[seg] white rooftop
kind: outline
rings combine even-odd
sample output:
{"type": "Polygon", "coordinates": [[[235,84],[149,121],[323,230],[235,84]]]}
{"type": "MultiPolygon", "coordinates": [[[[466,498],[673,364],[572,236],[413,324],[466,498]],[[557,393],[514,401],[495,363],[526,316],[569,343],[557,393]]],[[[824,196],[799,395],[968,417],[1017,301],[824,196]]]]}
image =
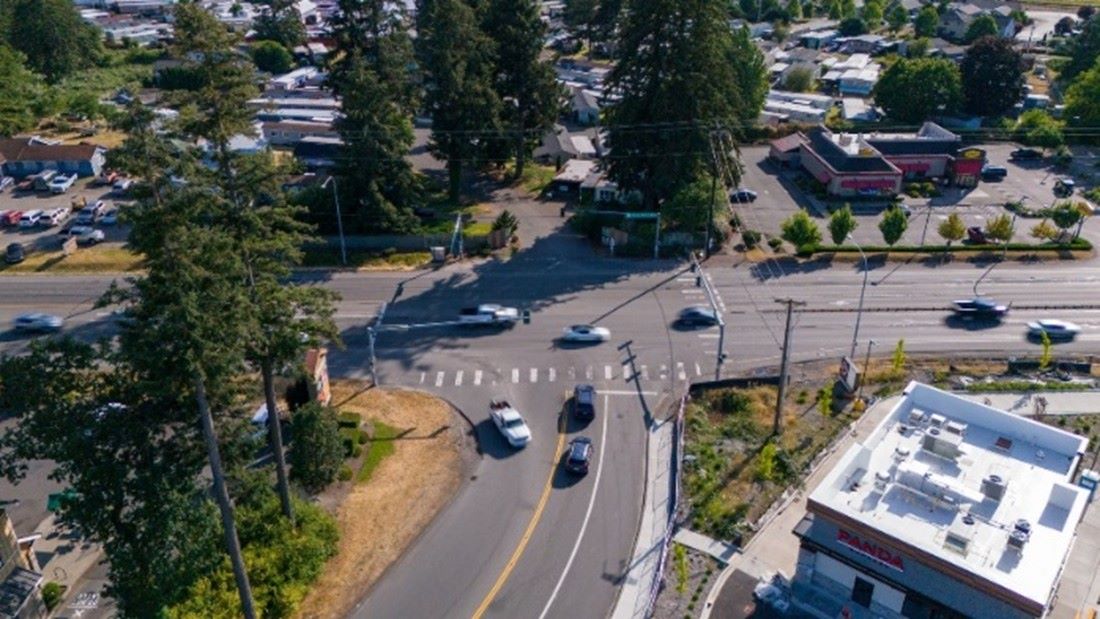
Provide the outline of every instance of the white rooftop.
{"type": "Polygon", "coordinates": [[[854,445],[811,495],[810,502],[833,509],[897,541],[901,549],[907,546],[929,553],[983,579],[1009,589],[1044,607],[1049,602],[1087,502],[1087,491],[1073,485],[1073,475],[1088,439],[915,382],[887,417],[861,444],[854,445]]]}

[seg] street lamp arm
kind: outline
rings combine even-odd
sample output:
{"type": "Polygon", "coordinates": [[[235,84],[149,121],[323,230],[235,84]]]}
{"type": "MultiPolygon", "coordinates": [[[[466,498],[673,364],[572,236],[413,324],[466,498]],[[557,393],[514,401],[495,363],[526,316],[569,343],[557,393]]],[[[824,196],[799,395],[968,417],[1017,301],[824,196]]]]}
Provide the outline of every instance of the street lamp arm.
{"type": "Polygon", "coordinates": [[[859,243],[857,243],[850,233],[847,238],[855,245],[861,257],[863,269],[863,280],[861,288],[856,320],[853,335],[849,359],[854,358],[858,339],[862,315],[864,306],[865,294],[867,286],[869,273],[869,268],[866,255],[859,243]]]}

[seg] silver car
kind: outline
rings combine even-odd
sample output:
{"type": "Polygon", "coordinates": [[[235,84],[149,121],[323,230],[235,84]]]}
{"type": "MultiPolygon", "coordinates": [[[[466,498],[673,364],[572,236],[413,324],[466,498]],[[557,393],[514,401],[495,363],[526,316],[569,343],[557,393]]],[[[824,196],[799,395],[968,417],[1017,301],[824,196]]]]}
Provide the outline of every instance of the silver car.
{"type": "Polygon", "coordinates": [[[42,313],[29,313],[17,316],[14,322],[14,328],[19,331],[32,332],[55,332],[60,330],[65,322],[61,317],[54,315],[42,313]]]}

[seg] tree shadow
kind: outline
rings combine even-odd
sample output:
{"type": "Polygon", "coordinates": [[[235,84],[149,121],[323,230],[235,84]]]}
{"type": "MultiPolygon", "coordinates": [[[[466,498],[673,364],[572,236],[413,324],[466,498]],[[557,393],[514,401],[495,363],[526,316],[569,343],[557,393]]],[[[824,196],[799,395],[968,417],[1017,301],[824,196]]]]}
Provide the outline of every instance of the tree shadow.
{"type": "Polygon", "coordinates": [[[830,268],[832,264],[832,258],[828,256],[819,256],[806,260],[802,260],[792,256],[783,256],[765,260],[751,265],[749,269],[750,274],[757,280],[763,282],[795,274],[806,274],[830,268]]]}

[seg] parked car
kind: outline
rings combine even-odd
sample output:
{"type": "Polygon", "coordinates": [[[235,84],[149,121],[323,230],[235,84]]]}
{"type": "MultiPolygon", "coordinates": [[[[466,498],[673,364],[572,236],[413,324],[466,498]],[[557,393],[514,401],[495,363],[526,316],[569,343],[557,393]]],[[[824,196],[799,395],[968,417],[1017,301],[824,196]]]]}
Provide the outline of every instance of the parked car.
{"type": "Polygon", "coordinates": [[[11,187],[15,184],[14,178],[7,176],[0,176],[0,192],[1,192],[11,187]]]}
{"type": "Polygon", "coordinates": [[[23,213],[21,210],[7,210],[0,212],[0,226],[7,227],[13,227],[18,225],[23,213]]]}
{"type": "Polygon", "coordinates": [[[44,192],[50,191],[50,184],[57,175],[57,171],[53,170],[45,170],[33,176],[35,191],[44,192]]]}
{"type": "Polygon", "coordinates": [[[738,188],[730,194],[730,200],[737,203],[753,202],[757,199],[758,195],[755,191],[745,188],[738,188]]]}
{"type": "Polygon", "coordinates": [[[93,224],[100,219],[106,207],[105,203],[101,199],[93,204],[83,207],[77,215],[75,222],[79,225],[89,225],[93,224]]]}
{"type": "Polygon", "coordinates": [[[590,420],[594,418],[596,414],[596,399],[597,393],[595,387],[589,384],[581,384],[575,386],[572,402],[573,413],[576,418],[582,420],[590,420]]]}
{"type": "Polygon", "coordinates": [[[579,436],[570,442],[565,455],[565,460],[564,467],[568,472],[579,475],[584,475],[588,473],[590,463],[594,450],[591,439],[584,436],[579,436]]]}
{"type": "Polygon", "coordinates": [[[116,225],[118,220],[118,208],[107,211],[103,213],[102,219],[100,221],[100,225],[116,225]]]}
{"type": "Polygon", "coordinates": [[[1079,325],[1071,322],[1055,319],[1044,319],[1039,321],[1029,322],[1027,325],[1029,335],[1036,337],[1040,337],[1044,332],[1052,340],[1073,340],[1082,329],[1079,325]]]}
{"type": "Polygon", "coordinates": [[[119,179],[119,174],[114,171],[103,171],[91,184],[98,187],[105,186],[111,186],[119,179]]]}
{"type": "Polygon", "coordinates": [[[48,228],[62,224],[72,212],[65,208],[56,208],[44,212],[38,223],[40,226],[48,228]]]}
{"type": "Polygon", "coordinates": [[[986,164],[981,171],[981,177],[983,181],[998,181],[1004,179],[1008,174],[1007,168],[1003,166],[991,165],[986,164]]]}
{"type": "Polygon", "coordinates": [[[1010,160],[1015,161],[1029,161],[1042,159],[1042,153],[1035,149],[1025,148],[1013,150],[1010,154],[1010,160]]]}
{"type": "MultiPolygon", "coordinates": [[[[78,245],[94,245],[104,241],[105,239],[105,235],[103,231],[97,229],[93,229],[85,226],[79,233],[71,236],[75,236],[78,245]]],[[[78,227],[75,225],[74,229],[78,227]]]]}
{"type": "Polygon", "coordinates": [[[34,190],[35,186],[35,179],[32,177],[30,177],[18,182],[15,186],[15,192],[29,192],[34,190]]]}
{"type": "Polygon", "coordinates": [[[531,441],[531,432],[520,413],[505,400],[492,400],[490,404],[490,416],[495,426],[509,444],[515,448],[523,448],[531,441]]]}
{"type": "Polygon", "coordinates": [[[124,194],[130,190],[134,182],[131,179],[121,178],[113,184],[112,188],[114,192],[120,194],[124,194]]]}
{"type": "Polygon", "coordinates": [[[967,228],[967,240],[972,243],[979,244],[985,244],[989,242],[983,230],[980,226],[972,226],[967,228]]]}
{"type": "Polygon", "coordinates": [[[24,261],[25,257],[25,249],[23,244],[17,242],[15,243],[11,243],[6,247],[5,256],[5,262],[9,264],[16,264],[24,261]]]}
{"type": "Polygon", "coordinates": [[[562,340],[568,342],[604,342],[610,340],[610,331],[606,328],[589,325],[572,325],[563,330],[562,340]]]}
{"type": "Polygon", "coordinates": [[[50,192],[54,194],[65,194],[73,185],[77,178],[77,174],[67,175],[58,174],[50,181],[49,186],[50,192]]]}
{"type": "Polygon", "coordinates": [[[22,216],[19,221],[19,227],[25,229],[34,227],[37,225],[43,214],[41,210],[31,210],[23,212],[22,216]]]}
{"type": "Polygon", "coordinates": [[[14,328],[19,331],[36,332],[42,332],[59,331],[63,325],[63,319],[59,316],[42,313],[29,313],[17,316],[14,321],[14,328]]]}
{"type": "Polygon", "coordinates": [[[685,326],[710,326],[718,324],[718,316],[711,307],[703,306],[690,306],[680,311],[678,315],[677,322],[685,326]]]}

